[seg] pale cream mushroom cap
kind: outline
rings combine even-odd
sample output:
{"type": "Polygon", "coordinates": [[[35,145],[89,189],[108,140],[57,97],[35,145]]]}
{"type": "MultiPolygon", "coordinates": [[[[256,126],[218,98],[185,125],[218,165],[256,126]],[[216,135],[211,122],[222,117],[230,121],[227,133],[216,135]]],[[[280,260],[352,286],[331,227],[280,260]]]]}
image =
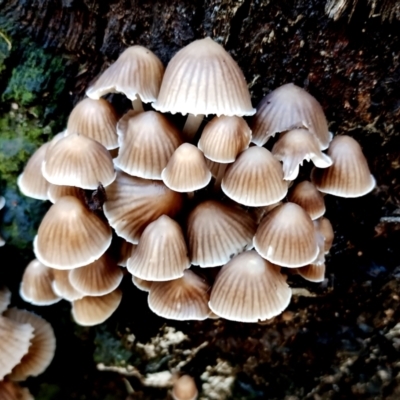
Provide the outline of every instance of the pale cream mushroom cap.
{"type": "Polygon", "coordinates": [[[11,299],[11,291],[6,287],[1,287],[0,285],[0,315],[6,310],[10,303],[11,299]]]}
{"type": "Polygon", "coordinates": [[[325,264],[318,265],[312,264],[305,266],[297,269],[298,274],[304,278],[305,279],[309,281],[319,283],[317,282],[322,282],[325,278],[325,264]]]}
{"type": "Polygon", "coordinates": [[[262,147],[267,142],[269,138],[277,133],[286,131],[297,128],[306,128],[316,136],[320,143],[320,149],[327,149],[331,140],[331,135],[328,130],[327,121],[321,106],[315,98],[303,89],[291,83],[280,86],[263,98],[257,107],[257,112],[251,123],[252,135],[252,142],[262,147]]]}
{"type": "Polygon", "coordinates": [[[325,254],[328,253],[332,246],[334,238],[334,231],[332,225],[328,219],[324,217],[322,217],[314,221],[314,225],[318,232],[323,236],[324,240],[324,250],[325,254]]]}
{"type": "Polygon", "coordinates": [[[81,201],[85,201],[85,197],[84,190],[80,188],[73,186],[54,185],[49,183],[47,194],[48,196],[48,200],[53,204],[62,197],[68,196],[72,196],[77,198],[81,200],[81,201]]]}
{"type": "Polygon", "coordinates": [[[154,282],[150,281],[147,281],[134,276],[132,276],[132,282],[138,289],[142,291],[149,292],[152,284],[154,282]]]}
{"type": "Polygon", "coordinates": [[[183,375],[175,381],[173,386],[172,393],[172,398],[175,400],[196,400],[198,396],[198,390],[196,384],[194,380],[191,376],[187,375],[183,375]]]}
{"type": "Polygon", "coordinates": [[[154,53],[142,46],[135,45],[127,48],[119,57],[116,62],[110,65],[86,92],[87,96],[93,99],[98,99],[102,96],[108,93],[123,93],[131,100],[135,100],[139,96],[143,102],[148,103],[156,100],[158,96],[164,72],[164,68],[160,60],[154,53]]]}
{"type": "Polygon", "coordinates": [[[249,91],[243,73],[237,64],[221,45],[220,45],[207,36],[207,38],[194,41],[179,51],[171,60],[166,69],[158,98],[152,107],[163,113],[168,112],[185,114],[204,115],[212,114],[232,116],[254,115],[255,111],[252,106],[249,91]]]}
{"type": "Polygon", "coordinates": [[[73,286],[69,278],[70,270],[59,270],[53,269],[53,276],[54,278],[52,284],[53,291],[59,296],[64,299],[70,302],[83,298],[86,295],[80,291],[73,286]]]}

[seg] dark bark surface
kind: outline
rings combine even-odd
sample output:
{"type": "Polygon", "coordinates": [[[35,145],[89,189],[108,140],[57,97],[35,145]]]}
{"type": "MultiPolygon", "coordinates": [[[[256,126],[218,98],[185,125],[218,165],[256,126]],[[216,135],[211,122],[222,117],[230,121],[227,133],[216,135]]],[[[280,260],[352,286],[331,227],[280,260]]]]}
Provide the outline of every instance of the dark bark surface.
{"type": "MultiPolygon", "coordinates": [[[[82,329],[73,327],[68,318],[69,306],[65,304],[37,310],[55,325],[60,345],[53,365],[43,376],[28,382],[34,393],[43,392],[45,385],[54,385],[54,398],[121,399],[126,397],[122,375],[96,371],[92,353],[96,347],[96,361],[111,365],[118,364],[114,351],[129,351],[128,364],[136,366],[136,372],[122,368],[135,391],[130,395],[132,399],[163,399],[167,390],[147,387],[141,376],[174,368],[184,359],[182,370],[194,376],[199,386],[212,381],[203,375],[209,365],[209,374],[225,382],[235,377],[227,396],[213,397],[210,386],[203,386],[203,398],[266,399],[398,399],[400,395],[400,328],[395,326],[400,318],[400,101],[400,26],[397,2],[386,1],[371,14],[373,2],[350,2],[337,20],[329,18],[324,0],[290,1],[139,1],[116,0],[107,2],[68,0],[0,0],[0,21],[12,34],[30,38],[50,54],[64,56],[69,98],[61,99],[67,112],[84,95],[85,87],[128,46],[135,44],[147,46],[166,64],[176,51],[197,38],[211,36],[226,48],[243,69],[251,90],[254,106],[267,93],[282,84],[292,82],[306,89],[320,101],[334,134],[349,134],[360,142],[377,182],[374,192],[360,199],[340,199],[327,196],[327,215],[335,229],[335,243],[327,263],[327,279],[321,284],[309,284],[295,276],[290,278],[292,287],[304,288],[306,296],[295,296],[287,311],[268,325],[244,324],[221,321],[177,323],[157,318],[147,308],[146,295],[133,289],[129,277],[123,283],[125,296],[122,305],[104,328],[82,329]],[[137,343],[148,343],[165,324],[187,334],[187,339],[148,359],[137,343]],[[67,376],[60,375],[66,360],[77,365],[67,376]],[[129,342],[130,333],[136,337],[135,345],[129,342]],[[110,344],[103,338],[111,335],[110,344]]],[[[5,283],[16,288],[22,272],[20,268],[14,281],[3,273],[5,283]]]]}

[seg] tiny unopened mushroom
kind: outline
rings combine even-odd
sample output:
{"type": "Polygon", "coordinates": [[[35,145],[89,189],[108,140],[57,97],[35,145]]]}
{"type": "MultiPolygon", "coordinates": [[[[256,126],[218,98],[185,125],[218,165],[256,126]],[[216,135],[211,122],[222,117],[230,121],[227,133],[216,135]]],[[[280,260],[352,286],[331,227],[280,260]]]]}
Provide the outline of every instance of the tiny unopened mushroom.
{"type": "Polygon", "coordinates": [[[194,380],[191,376],[187,375],[183,375],[175,381],[173,386],[172,393],[172,398],[175,400],[196,400],[198,396],[198,390],[196,384],[194,380]]]}
{"type": "Polygon", "coordinates": [[[331,167],[323,169],[314,168],[311,175],[312,181],[319,191],[340,197],[351,198],[363,196],[374,189],[376,182],[369,169],[367,161],[358,142],[350,136],[342,135],[334,138],[328,150],[328,154],[334,163],[331,167]]]}

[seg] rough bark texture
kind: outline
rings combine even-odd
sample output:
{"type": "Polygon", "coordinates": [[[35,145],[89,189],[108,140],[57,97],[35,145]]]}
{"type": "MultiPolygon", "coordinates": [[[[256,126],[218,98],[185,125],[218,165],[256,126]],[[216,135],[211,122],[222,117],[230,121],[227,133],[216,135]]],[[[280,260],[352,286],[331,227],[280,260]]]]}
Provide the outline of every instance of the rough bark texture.
{"type": "MultiPolygon", "coordinates": [[[[400,329],[396,324],[399,319],[400,255],[400,6],[398,1],[374,2],[307,0],[148,1],[144,2],[121,0],[99,2],[92,0],[0,0],[0,27],[13,37],[28,38],[53,57],[63,57],[65,68],[62,74],[69,96],[59,97],[66,114],[82,95],[87,85],[129,45],[140,44],[149,47],[166,64],[175,52],[195,39],[209,35],[225,46],[241,66],[249,84],[255,106],[266,93],[282,84],[292,82],[305,88],[321,102],[333,133],[347,133],[360,141],[377,181],[377,189],[365,198],[349,200],[327,197],[327,215],[334,225],[336,236],[331,258],[327,262],[327,280],[321,284],[308,284],[297,277],[290,277],[292,286],[304,288],[303,294],[312,293],[313,297],[297,296],[284,314],[265,326],[214,321],[198,323],[172,323],[154,316],[147,309],[145,295],[133,289],[129,279],[124,281],[125,298],[121,307],[105,328],[80,329],[70,326],[67,304],[38,310],[54,324],[61,346],[52,369],[31,385],[34,393],[43,393],[45,384],[54,386],[55,396],[38,398],[71,398],[78,395],[93,399],[125,398],[123,381],[120,375],[95,371],[91,352],[96,348],[96,361],[115,366],[124,361],[138,369],[133,372],[122,363],[122,368],[135,391],[130,398],[166,398],[166,389],[150,389],[143,378],[145,374],[174,368],[183,360],[181,369],[195,377],[205,399],[382,399],[400,398],[400,329]],[[176,344],[169,344],[167,353],[160,350],[149,356],[140,344],[152,341],[164,323],[186,334],[188,338],[176,344]],[[64,363],[76,358],[82,360],[67,378],[59,376],[64,363]],[[210,375],[219,378],[219,391],[214,398],[210,375]],[[132,345],[129,333],[134,333],[136,340],[132,345]]],[[[26,260],[10,245],[4,254],[17,256],[15,278],[0,272],[5,283],[16,289],[26,260]]],[[[6,71],[0,89],[7,92],[12,75],[6,71]]],[[[18,65],[23,48],[7,61],[9,65],[18,65]]],[[[43,118],[54,118],[55,106],[43,118]]]]}

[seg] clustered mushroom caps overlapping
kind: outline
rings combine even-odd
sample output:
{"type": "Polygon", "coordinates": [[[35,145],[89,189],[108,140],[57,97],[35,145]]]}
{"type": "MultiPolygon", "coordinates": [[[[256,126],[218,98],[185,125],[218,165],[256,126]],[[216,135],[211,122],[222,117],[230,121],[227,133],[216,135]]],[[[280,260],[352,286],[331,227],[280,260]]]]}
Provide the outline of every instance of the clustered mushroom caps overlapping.
{"type": "Polygon", "coordinates": [[[19,188],[28,196],[49,200],[54,203],[43,219],[34,242],[35,259],[27,266],[21,286],[21,297],[34,304],[51,304],[63,298],[72,302],[72,314],[78,324],[93,325],[105,321],[119,305],[122,294],[118,286],[124,274],[119,266],[126,266],[136,287],[149,292],[148,304],[155,313],[166,318],[184,320],[222,317],[233,321],[254,322],[269,319],[281,313],[290,302],[291,292],[281,268],[297,271],[305,279],[317,282],[324,280],[324,260],[333,240],[333,227],[323,215],[325,211],[324,194],[346,197],[362,196],[374,189],[375,183],[359,144],[349,136],[336,136],[333,141],[322,108],[315,98],[294,84],[283,85],[272,92],[254,110],[243,73],[229,54],[209,37],[192,43],[175,54],[166,69],[152,52],[140,46],[130,47],[107,69],[87,91],[87,96],[71,112],[66,130],[44,145],[32,156],[19,180],[19,188]],[[132,102],[134,108],[119,119],[111,104],[100,96],[115,92],[124,93],[132,102]],[[101,191],[100,184],[105,188],[105,202],[89,208],[84,189],[101,191]],[[311,180],[293,183],[304,160],[314,162],[311,180]],[[182,132],[174,126],[164,113],[189,115],[182,132]],[[204,115],[216,115],[204,128],[198,143],[194,145],[204,115]],[[263,145],[278,132],[280,137],[269,152],[263,145]],[[121,243],[117,257],[108,248],[116,240],[121,243]],[[144,111],[142,103],[151,103],[154,110],[144,111]],[[242,117],[254,115],[249,124],[242,117]]]}
{"type": "Polygon", "coordinates": [[[52,360],[55,352],[56,342],[55,336],[51,325],[39,316],[33,313],[15,308],[8,308],[11,298],[11,292],[6,288],[0,288],[0,398],[14,400],[18,399],[27,400],[33,399],[27,388],[20,387],[18,383],[25,380],[31,376],[36,376],[42,373],[48,366],[52,360]]]}

